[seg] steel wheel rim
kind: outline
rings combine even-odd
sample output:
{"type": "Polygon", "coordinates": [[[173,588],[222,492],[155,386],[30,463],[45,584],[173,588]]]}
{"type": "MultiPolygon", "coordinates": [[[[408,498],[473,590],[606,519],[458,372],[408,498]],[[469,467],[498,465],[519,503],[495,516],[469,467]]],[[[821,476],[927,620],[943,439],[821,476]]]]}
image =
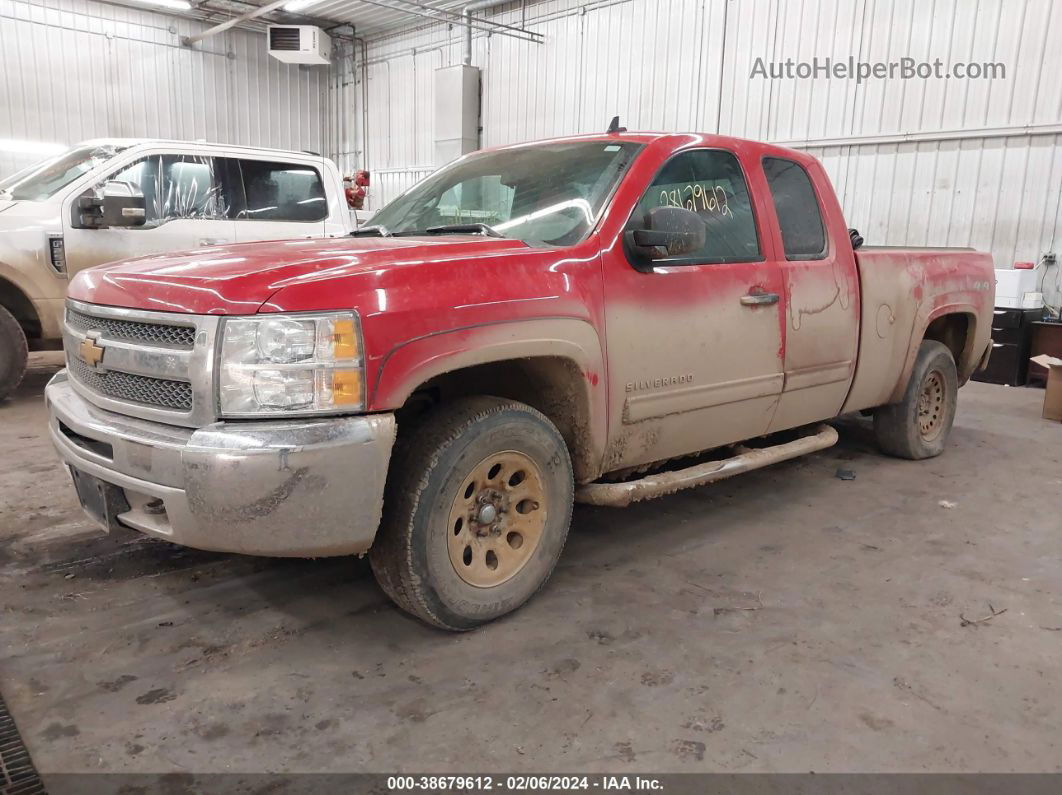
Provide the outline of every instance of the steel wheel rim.
{"type": "Polygon", "coordinates": [[[547,503],[542,474],[537,464],[525,454],[512,450],[494,453],[481,460],[460,483],[450,510],[447,531],[449,557],[456,573],[465,583],[480,588],[495,587],[511,579],[528,563],[541,541],[547,518],[547,503]]]}
{"type": "Polygon", "coordinates": [[[943,430],[946,400],[946,389],[943,375],[938,371],[931,371],[923,382],[918,402],[918,422],[920,435],[926,442],[935,440],[943,430]]]}

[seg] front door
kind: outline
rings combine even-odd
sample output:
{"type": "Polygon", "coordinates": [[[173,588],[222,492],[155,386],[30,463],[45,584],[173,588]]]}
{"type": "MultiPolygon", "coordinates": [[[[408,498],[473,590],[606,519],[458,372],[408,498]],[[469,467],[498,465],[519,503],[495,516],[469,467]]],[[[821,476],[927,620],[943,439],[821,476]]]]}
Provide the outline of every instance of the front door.
{"type": "Polygon", "coordinates": [[[757,232],[757,216],[742,166],[734,153],[723,149],[690,149],[673,156],[653,178],[631,216],[627,229],[648,228],[653,208],[676,207],[695,212],[705,226],[704,240],[694,249],[639,263],[628,247],[605,254],[604,285],[610,397],[610,441],[605,470],[625,468],[708,449],[766,433],[783,386],[781,319],[785,301],[778,262],[765,251],[765,236],[757,232]]]}
{"type": "Polygon", "coordinates": [[[235,242],[234,222],[229,217],[230,210],[224,181],[216,172],[214,158],[174,154],[152,154],[120,167],[102,182],[125,182],[144,195],[146,221],[143,226],[96,229],[73,228],[71,224],[72,208],[79,198],[75,195],[66,201],[63,215],[66,261],[71,275],[82,269],[110,262],[153,254],[167,253],[235,242]]]}

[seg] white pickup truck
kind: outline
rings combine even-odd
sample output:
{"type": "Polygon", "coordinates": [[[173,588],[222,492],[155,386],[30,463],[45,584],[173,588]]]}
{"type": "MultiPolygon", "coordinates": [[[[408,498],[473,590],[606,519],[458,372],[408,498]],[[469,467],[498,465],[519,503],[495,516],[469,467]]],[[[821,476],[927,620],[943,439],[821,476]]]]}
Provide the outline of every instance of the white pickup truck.
{"type": "Polygon", "coordinates": [[[189,142],[122,139],[90,140],[0,181],[0,401],[20,383],[29,351],[61,347],[64,300],[68,279],[82,269],[117,260],[239,242],[345,236],[353,230],[339,171],[332,161],[310,153],[189,142]]]}

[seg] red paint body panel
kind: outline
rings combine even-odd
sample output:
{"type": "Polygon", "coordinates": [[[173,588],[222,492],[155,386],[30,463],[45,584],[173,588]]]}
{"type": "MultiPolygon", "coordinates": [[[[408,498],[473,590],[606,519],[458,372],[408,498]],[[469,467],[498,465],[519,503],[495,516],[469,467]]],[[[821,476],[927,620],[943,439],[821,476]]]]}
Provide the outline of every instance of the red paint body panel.
{"type": "MultiPolygon", "coordinates": [[[[88,303],[201,314],[244,314],[356,308],[363,320],[368,410],[395,410],[425,378],[469,361],[468,351],[529,351],[531,342],[574,361],[583,373],[603,470],[672,452],[682,434],[669,430],[668,407],[698,400],[698,394],[763,386],[765,400],[750,426],[774,429],[802,413],[786,407],[786,380],[850,361],[849,373],[822,392],[820,420],[838,413],[860,371],[876,365],[858,360],[860,341],[869,339],[865,322],[880,323],[879,278],[870,307],[838,201],[820,164],[809,155],[750,141],[699,134],[627,134],[616,136],[584,136],[580,140],[635,141],[644,145],[585,241],[567,248],[532,248],[519,241],[471,236],[322,239],[243,244],[133,260],[83,271],[71,281],[69,296],[88,303]],[[634,271],[624,251],[621,237],[632,211],[661,166],[676,153],[692,148],[721,148],[735,153],[745,172],[764,256],[762,262],[663,268],[647,274],[634,271]],[[797,160],[809,173],[823,209],[830,249],[826,261],[786,262],[775,212],[760,161],[766,155],[797,160]],[[699,363],[728,359],[735,372],[730,382],[719,372],[713,382],[630,400],[630,373],[670,378],[699,363]],[[742,368],[730,349],[743,333],[728,335],[711,323],[713,318],[734,317],[774,347],[748,352],[756,366],[742,368]],[[738,298],[753,287],[782,296],[776,309],[734,310],[738,298]],[[630,406],[652,418],[637,445],[628,432],[630,406]],[[813,334],[805,321],[830,309],[831,334],[813,334]],[[682,338],[682,317],[694,319],[682,338]],[[822,308],[806,297],[824,295],[822,308]],[[643,347],[634,344],[641,336],[653,343],[643,347]]],[[[961,311],[987,319],[992,301],[990,257],[969,252],[890,249],[887,257],[873,252],[859,260],[889,271],[898,299],[916,302],[903,360],[891,376],[900,390],[916,348],[911,342],[940,312],[961,311]]],[[[705,420],[728,423],[726,410],[705,420]]]]}

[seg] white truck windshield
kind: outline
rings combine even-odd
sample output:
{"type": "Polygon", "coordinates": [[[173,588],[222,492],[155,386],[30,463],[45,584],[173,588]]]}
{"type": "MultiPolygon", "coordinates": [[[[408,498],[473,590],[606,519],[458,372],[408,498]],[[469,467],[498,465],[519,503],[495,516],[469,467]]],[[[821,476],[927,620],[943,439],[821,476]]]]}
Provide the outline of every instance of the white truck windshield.
{"type": "Polygon", "coordinates": [[[126,147],[106,145],[93,145],[76,147],[22,171],[0,183],[0,198],[9,200],[30,201],[41,201],[46,200],[78,178],[114,157],[126,147]]]}

